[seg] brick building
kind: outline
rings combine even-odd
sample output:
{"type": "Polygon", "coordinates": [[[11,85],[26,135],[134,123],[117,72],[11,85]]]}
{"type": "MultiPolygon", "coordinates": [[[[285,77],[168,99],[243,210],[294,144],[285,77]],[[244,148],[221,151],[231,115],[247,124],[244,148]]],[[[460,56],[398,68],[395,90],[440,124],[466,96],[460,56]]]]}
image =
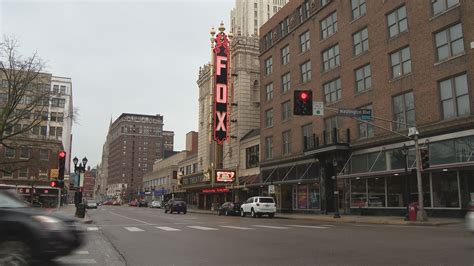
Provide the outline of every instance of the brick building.
{"type": "Polygon", "coordinates": [[[414,166],[414,142],[407,137],[408,127],[417,126],[422,147],[429,149],[430,168],[423,171],[423,190],[425,207],[430,215],[461,215],[474,191],[474,120],[473,111],[474,31],[470,25],[474,25],[474,3],[470,1],[394,1],[338,0],[329,1],[295,0],[288,3],[260,29],[261,101],[261,166],[263,187],[272,182],[278,184],[276,194],[281,210],[296,211],[333,212],[335,208],[333,192],[335,188],[334,176],[338,174],[339,207],[347,212],[362,207],[370,213],[387,214],[403,214],[406,201],[405,192],[409,197],[408,202],[417,201],[416,177],[410,173],[414,166]],[[324,102],[324,116],[293,117],[293,90],[312,89],[314,101],[324,102]],[[372,109],[373,119],[369,124],[350,117],[337,115],[339,108],[357,108],[372,109]],[[407,165],[409,173],[405,179],[403,145],[408,146],[407,165]]]}
{"type": "Polygon", "coordinates": [[[107,173],[107,187],[115,191],[117,186],[126,188],[125,192],[129,198],[136,197],[142,186],[142,177],[144,174],[152,171],[155,160],[163,158],[165,151],[173,150],[172,139],[173,133],[168,130],[167,145],[164,144],[163,115],[148,115],[123,113],[111,124],[108,134],[106,145],[109,145],[108,150],[107,164],[108,168],[107,173]]]}

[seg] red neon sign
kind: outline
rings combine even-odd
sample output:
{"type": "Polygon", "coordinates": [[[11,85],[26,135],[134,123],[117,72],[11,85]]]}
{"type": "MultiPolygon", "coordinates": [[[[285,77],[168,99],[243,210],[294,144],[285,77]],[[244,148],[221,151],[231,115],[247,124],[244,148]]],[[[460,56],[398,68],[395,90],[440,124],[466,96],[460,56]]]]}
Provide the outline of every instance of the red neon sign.
{"type": "Polygon", "coordinates": [[[221,144],[228,139],[228,123],[229,119],[228,108],[228,94],[229,54],[229,44],[227,36],[224,32],[219,32],[216,37],[216,45],[213,50],[214,56],[214,72],[215,74],[214,79],[215,83],[214,92],[214,105],[213,124],[214,140],[219,144],[221,144]]]}
{"type": "Polygon", "coordinates": [[[229,192],[231,191],[227,188],[210,188],[208,189],[202,189],[202,193],[222,193],[229,192]]]}
{"type": "Polygon", "coordinates": [[[235,171],[221,170],[217,170],[216,173],[216,181],[219,182],[233,182],[234,180],[235,175],[235,171]]]}

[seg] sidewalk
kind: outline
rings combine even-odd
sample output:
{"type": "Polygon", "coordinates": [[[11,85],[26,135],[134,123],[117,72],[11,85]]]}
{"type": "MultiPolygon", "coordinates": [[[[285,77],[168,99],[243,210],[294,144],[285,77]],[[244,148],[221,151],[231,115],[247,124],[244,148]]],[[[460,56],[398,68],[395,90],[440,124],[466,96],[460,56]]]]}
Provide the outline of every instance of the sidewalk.
{"type": "MultiPolygon", "coordinates": [[[[396,216],[370,216],[348,215],[341,214],[341,218],[334,218],[333,215],[315,214],[296,214],[276,213],[274,218],[287,219],[304,220],[308,220],[322,222],[350,223],[367,224],[396,225],[401,225],[434,226],[438,226],[452,224],[460,224],[464,222],[464,219],[454,218],[434,218],[428,217],[428,221],[420,222],[422,221],[405,221],[404,217],[396,216]]],[[[188,212],[193,213],[207,214],[216,215],[215,210],[214,212],[207,210],[192,209],[188,209],[188,212]]]]}
{"type": "Polygon", "coordinates": [[[79,218],[75,217],[76,208],[74,204],[63,205],[59,210],[55,210],[58,212],[64,215],[72,218],[78,221],[79,222],[86,224],[88,224],[92,223],[92,218],[91,220],[87,213],[87,209],[86,208],[86,213],[84,218],[79,218]]]}

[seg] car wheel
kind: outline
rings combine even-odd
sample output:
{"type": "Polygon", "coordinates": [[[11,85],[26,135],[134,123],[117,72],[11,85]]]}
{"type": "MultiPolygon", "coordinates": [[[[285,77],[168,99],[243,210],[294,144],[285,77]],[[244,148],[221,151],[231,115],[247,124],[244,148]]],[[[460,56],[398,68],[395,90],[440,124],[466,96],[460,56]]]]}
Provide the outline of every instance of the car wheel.
{"type": "Polygon", "coordinates": [[[229,216],[229,215],[228,211],[225,211],[225,216],[229,216]]]}
{"type": "Polygon", "coordinates": [[[30,265],[29,263],[30,259],[29,254],[30,256],[29,248],[25,242],[19,241],[6,241],[1,243],[0,244],[0,260],[3,264],[1,265],[18,265],[23,266],[30,265]]]}
{"type": "Polygon", "coordinates": [[[241,211],[241,217],[245,217],[246,214],[245,213],[243,209],[241,211]]]}
{"type": "Polygon", "coordinates": [[[269,213],[269,218],[274,218],[274,213],[269,213]]]}
{"type": "Polygon", "coordinates": [[[252,208],[251,212],[251,216],[252,218],[256,218],[257,217],[255,212],[252,208]]]}
{"type": "Polygon", "coordinates": [[[184,212],[183,210],[183,214],[186,214],[187,213],[186,209],[184,212]]]}

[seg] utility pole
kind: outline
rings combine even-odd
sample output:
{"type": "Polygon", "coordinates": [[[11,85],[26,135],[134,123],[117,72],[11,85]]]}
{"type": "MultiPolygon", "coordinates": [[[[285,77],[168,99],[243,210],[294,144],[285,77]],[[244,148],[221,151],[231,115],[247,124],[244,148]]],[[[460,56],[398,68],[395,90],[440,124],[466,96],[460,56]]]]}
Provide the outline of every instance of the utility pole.
{"type": "Polygon", "coordinates": [[[416,157],[416,169],[417,177],[418,199],[418,203],[417,220],[420,221],[425,221],[427,220],[426,213],[424,209],[423,192],[422,186],[421,165],[420,154],[419,149],[418,136],[419,132],[414,128],[410,128],[409,133],[410,131],[409,136],[411,135],[412,131],[414,131],[413,133],[415,145],[416,157]]]}

